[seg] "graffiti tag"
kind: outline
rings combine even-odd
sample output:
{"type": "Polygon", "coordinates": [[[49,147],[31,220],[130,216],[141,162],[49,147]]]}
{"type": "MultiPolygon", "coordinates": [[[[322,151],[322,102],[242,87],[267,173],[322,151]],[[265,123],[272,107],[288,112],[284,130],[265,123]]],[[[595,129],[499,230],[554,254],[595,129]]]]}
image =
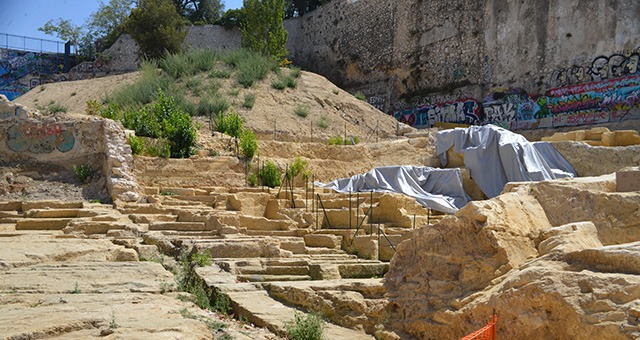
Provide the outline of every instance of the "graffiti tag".
{"type": "Polygon", "coordinates": [[[75,141],[73,134],[69,131],[65,130],[58,124],[30,124],[26,123],[21,125],[12,125],[8,130],[8,138],[6,143],[10,150],[17,152],[29,152],[39,154],[46,153],[50,153],[56,150],[63,152],[68,152],[73,148],[75,141]]]}

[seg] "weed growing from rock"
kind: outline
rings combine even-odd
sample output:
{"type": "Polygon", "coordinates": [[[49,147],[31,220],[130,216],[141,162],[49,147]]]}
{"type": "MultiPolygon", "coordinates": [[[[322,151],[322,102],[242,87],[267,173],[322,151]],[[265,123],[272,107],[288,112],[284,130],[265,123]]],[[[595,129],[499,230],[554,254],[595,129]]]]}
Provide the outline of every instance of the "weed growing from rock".
{"type": "Polygon", "coordinates": [[[285,323],[285,327],[289,339],[294,340],[318,340],[322,339],[324,325],[324,321],[317,315],[313,314],[308,314],[296,313],[293,320],[285,323]]]}
{"type": "Polygon", "coordinates": [[[93,175],[93,171],[91,167],[89,165],[85,164],[79,164],[73,166],[73,169],[79,182],[84,183],[89,178],[93,175]]]}

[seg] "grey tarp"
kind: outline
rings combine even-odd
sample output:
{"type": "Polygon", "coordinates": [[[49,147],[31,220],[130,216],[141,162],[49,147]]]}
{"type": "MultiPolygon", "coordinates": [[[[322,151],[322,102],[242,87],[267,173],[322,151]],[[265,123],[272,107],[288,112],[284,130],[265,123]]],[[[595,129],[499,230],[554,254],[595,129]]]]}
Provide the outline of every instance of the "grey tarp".
{"type": "Polygon", "coordinates": [[[377,191],[402,193],[414,198],[420,204],[445,213],[454,213],[470,201],[462,186],[461,174],[459,169],[444,169],[415,166],[389,166],[375,168],[367,173],[354,176],[350,178],[339,179],[326,184],[316,183],[320,186],[340,192],[352,192],[377,191]]]}
{"type": "Polygon", "coordinates": [[[444,167],[447,163],[446,151],[453,146],[455,152],[464,154],[464,163],[472,177],[483,192],[490,198],[499,195],[507,182],[538,181],[560,178],[575,177],[576,173],[572,167],[549,142],[529,142],[522,136],[493,125],[486,125],[440,131],[436,135],[436,151],[444,167]]]}

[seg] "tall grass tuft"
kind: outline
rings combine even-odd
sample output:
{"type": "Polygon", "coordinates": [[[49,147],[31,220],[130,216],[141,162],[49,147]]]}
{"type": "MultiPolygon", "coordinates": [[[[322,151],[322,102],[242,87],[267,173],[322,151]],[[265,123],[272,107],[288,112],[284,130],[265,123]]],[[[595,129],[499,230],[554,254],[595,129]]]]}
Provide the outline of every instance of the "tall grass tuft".
{"type": "Polygon", "coordinates": [[[163,70],[174,79],[178,79],[182,77],[194,74],[196,72],[196,68],[193,64],[191,60],[188,55],[181,53],[175,54],[169,54],[164,57],[159,63],[159,67],[163,70]]]}
{"type": "Polygon", "coordinates": [[[152,62],[143,62],[140,70],[142,74],[141,78],[135,83],[123,87],[106,97],[103,101],[109,104],[113,104],[116,108],[123,109],[136,109],[157,99],[157,93],[158,89],[170,93],[173,88],[172,83],[170,78],[160,72],[152,62]]]}
{"type": "Polygon", "coordinates": [[[192,50],[187,54],[194,68],[197,70],[205,72],[211,70],[215,65],[218,59],[220,58],[219,53],[210,49],[201,49],[197,50],[192,50]]]}
{"type": "Polygon", "coordinates": [[[251,87],[256,81],[264,79],[269,72],[277,68],[277,64],[273,60],[258,53],[250,53],[246,55],[247,58],[240,60],[237,64],[237,80],[239,84],[246,88],[251,87]]]}

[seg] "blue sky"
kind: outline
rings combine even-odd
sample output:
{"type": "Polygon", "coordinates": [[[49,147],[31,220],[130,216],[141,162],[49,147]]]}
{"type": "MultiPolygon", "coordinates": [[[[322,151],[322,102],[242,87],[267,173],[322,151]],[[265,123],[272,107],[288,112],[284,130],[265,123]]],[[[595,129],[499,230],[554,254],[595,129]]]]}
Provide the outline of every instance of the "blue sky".
{"type": "MultiPolygon", "coordinates": [[[[37,30],[38,28],[42,26],[50,19],[54,19],[61,18],[70,20],[76,25],[82,25],[89,16],[98,9],[100,5],[100,1],[94,0],[0,0],[0,46],[4,47],[5,45],[21,47],[22,44],[33,45],[32,49],[39,49],[40,42],[35,40],[18,38],[6,35],[23,36],[51,40],[57,40],[56,37],[49,36],[37,30]]],[[[242,0],[222,0],[226,9],[235,8],[240,8],[242,5],[242,0]]],[[[55,44],[53,43],[43,42],[43,49],[50,50],[55,44]]],[[[104,0],[103,3],[108,3],[108,0],[104,0]]]]}

